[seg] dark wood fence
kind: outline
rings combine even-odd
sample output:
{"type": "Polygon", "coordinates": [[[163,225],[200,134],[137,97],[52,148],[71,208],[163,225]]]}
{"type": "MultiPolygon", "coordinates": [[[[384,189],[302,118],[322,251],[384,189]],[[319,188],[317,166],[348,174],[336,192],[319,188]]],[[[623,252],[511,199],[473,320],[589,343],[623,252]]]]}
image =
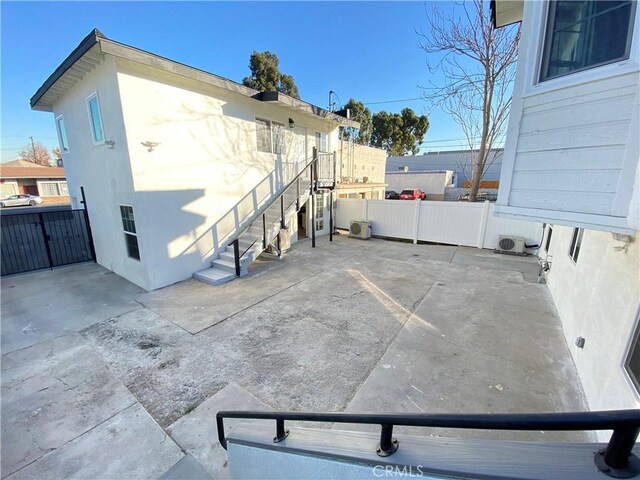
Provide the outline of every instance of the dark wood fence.
{"type": "Polygon", "coordinates": [[[1,276],[88,261],[95,260],[95,255],[89,223],[85,210],[66,210],[18,213],[3,211],[1,217],[1,276]]]}

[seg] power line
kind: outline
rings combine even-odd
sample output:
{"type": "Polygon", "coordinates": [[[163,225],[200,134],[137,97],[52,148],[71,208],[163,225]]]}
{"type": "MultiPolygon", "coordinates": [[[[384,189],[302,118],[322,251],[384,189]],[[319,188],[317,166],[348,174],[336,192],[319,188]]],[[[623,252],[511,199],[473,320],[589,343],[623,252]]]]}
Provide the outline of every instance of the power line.
{"type": "Polygon", "coordinates": [[[365,105],[374,105],[379,104],[394,103],[410,101],[415,100],[420,100],[423,98],[421,97],[416,97],[414,98],[403,99],[393,100],[384,101],[370,102],[361,102],[365,105]]]}

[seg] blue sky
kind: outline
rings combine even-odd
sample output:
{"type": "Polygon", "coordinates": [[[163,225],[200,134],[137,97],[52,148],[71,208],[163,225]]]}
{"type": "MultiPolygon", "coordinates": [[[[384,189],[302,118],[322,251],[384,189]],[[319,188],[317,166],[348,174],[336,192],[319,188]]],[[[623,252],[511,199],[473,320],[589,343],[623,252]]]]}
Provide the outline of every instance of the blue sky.
{"type": "MultiPolygon", "coordinates": [[[[427,84],[429,77],[425,54],[419,47],[419,38],[414,31],[426,25],[426,6],[422,2],[58,2],[4,2],[0,3],[1,27],[1,159],[7,161],[16,158],[21,147],[28,144],[30,135],[50,148],[58,145],[52,113],[30,111],[29,99],[49,75],[93,28],[98,28],[109,38],[240,82],[249,72],[248,63],[251,52],[269,50],[279,55],[281,71],[294,76],[303,100],[327,108],[329,90],[335,91],[343,104],[351,97],[366,102],[379,102],[420,97],[423,91],[418,86],[427,84]]],[[[430,114],[431,127],[425,138],[424,150],[434,150],[463,147],[462,132],[452,120],[438,110],[430,114]]],[[[372,111],[398,111],[407,106],[421,114],[426,113],[427,105],[424,100],[408,100],[403,102],[369,104],[372,111]]]]}

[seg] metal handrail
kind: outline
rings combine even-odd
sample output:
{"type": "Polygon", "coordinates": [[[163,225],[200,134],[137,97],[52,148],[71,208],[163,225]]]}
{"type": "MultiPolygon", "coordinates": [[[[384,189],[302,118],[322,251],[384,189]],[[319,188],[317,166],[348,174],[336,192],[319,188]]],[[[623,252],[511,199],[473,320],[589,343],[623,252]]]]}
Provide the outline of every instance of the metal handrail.
{"type": "MultiPolygon", "coordinates": [[[[239,245],[238,240],[255,222],[261,215],[264,217],[266,211],[293,188],[298,181],[308,169],[313,168],[319,161],[322,156],[327,155],[331,158],[331,154],[315,154],[299,173],[283,188],[279,194],[272,196],[271,200],[260,207],[253,216],[252,220],[247,222],[243,227],[237,230],[235,234],[230,237],[229,246],[234,245],[234,257],[236,268],[236,275],[239,276],[239,264],[240,260],[256,243],[261,238],[258,235],[242,253],[239,252],[239,245]]],[[[298,200],[292,202],[283,208],[283,212],[287,210],[298,200]]],[[[269,225],[269,229],[276,223],[275,221],[269,225]]],[[[314,187],[312,183],[311,188],[314,187]]]]}
{"type": "Polygon", "coordinates": [[[394,426],[433,427],[444,428],[534,431],[538,430],[553,431],[612,430],[614,431],[606,448],[595,453],[595,464],[602,473],[613,476],[625,473],[634,476],[640,472],[637,468],[640,461],[632,452],[640,429],[640,409],[632,410],[599,411],[591,412],[504,414],[360,414],[329,412],[325,413],[250,411],[219,411],[216,416],[218,439],[223,448],[227,449],[227,442],[224,430],[224,418],[265,419],[276,421],[276,435],[273,442],[278,443],[285,439],[290,432],[284,428],[284,421],[322,422],[356,424],[373,424],[381,426],[380,441],[376,449],[379,456],[390,456],[398,449],[399,443],[392,435],[394,426]]]}

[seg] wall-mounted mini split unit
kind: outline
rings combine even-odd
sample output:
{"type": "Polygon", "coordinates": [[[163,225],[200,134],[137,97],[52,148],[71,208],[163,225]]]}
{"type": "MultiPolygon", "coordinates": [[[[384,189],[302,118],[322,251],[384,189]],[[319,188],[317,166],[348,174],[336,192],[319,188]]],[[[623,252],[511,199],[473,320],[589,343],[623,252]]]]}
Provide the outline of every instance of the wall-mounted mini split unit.
{"type": "Polygon", "coordinates": [[[349,237],[356,238],[365,239],[369,239],[372,233],[371,222],[362,220],[352,220],[350,224],[349,237]]]}
{"type": "Polygon", "coordinates": [[[497,250],[501,252],[520,254],[524,253],[525,247],[525,240],[523,237],[509,236],[504,236],[500,235],[499,238],[498,246],[497,250]]]}

